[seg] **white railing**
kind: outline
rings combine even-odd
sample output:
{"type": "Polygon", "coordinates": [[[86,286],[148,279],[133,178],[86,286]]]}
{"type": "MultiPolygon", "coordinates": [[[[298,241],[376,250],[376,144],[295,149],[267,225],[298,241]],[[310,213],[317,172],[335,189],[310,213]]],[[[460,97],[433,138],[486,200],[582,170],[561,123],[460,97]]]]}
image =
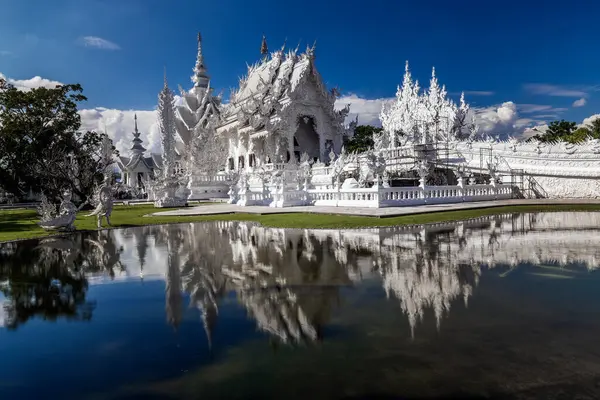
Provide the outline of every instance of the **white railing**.
{"type": "Polygon", "coordinates": [[[356,207],[368,207],[372,208],[415,205],[438,204],[481,201],[503,199],[510,199],[514,188],[510,185],[497,184],[499,185],[470,185],[462,187],[458,186],[444,186],[408,187],[335,189],[308,189],[308,197],[312,205],[356,207]]]}
{"type": "Polygon", "coordinates": [[[312,167],[312,175],[315,176],[328,175],[332,175],[332,167],[324,166],[322,167],[312,167]]]}
{"type": "Polygon", "coordinates": [[[239,199],[237,204],[242,206],[257,205],[267,205],[271,202],[271,198],[268,192],[259,191],[249,190],[243,190],[238,193],[239,199]]]}
{"type": "Polygon", "coordinates": [[[227,176],[224,174],[218,174],[214,175],[196,175],[192,176],[192,180],[195,184],[202,183],[210,183],[214,182],[225,183],[227,182],[227,176]]]}

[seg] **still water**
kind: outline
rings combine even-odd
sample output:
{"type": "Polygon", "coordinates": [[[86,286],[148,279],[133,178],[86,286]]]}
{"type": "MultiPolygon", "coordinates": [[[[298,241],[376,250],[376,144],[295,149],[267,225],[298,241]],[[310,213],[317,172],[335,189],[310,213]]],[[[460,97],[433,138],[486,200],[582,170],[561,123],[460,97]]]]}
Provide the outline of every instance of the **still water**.
{"type": "Polygon", "coordinates": [[[539,213],[501,215],[460,222],[411,228],[401,227],[349,231],[272,229],[245,222],[195,223],[105,231],[0,245],[0,395],[0,399],[169,399],[244,398],[319,399],[416,398],[600,399],[600,213],[539,213]]]}

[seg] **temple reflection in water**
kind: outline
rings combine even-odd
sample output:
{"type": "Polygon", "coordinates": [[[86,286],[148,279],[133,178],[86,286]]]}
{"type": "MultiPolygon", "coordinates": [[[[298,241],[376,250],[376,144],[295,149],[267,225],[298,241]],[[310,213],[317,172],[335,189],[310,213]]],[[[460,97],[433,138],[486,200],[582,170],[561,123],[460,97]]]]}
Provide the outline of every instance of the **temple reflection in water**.
{"type": "Polygon", "coordinates": [[[600,251],[595,245],[600,237],[600,213],[541,213],[496,215],[467,221],[429,225],[422,227],[395,227],[360,230],[301,230],[266,228],[246,222],[216,222],[144,227],[80,234],[59,238],[0,245],[0,289],[5,298],[0,321],[5,326],[15,328],[34,315],[52,319],[61,316],[78,319],[90,319],[95,305],[85,299],[88,284],[101,284],[123,279],[165,279],[165,319],[176,328],[181,323],[187,296],[191,306],[197,308],[210,345],[219,316],[219,304],[227,293],[235,292],[238,301],[261,330],[284,343],[300,343],[318,340],[334,309],[340,304],[341,287],[351,287],[355,281],[378,279],[391,302],[395,300],[408,319],[412,335],[427,310],[432,310],[439,329],[455,301],[467,304],[479,283],[483,267],[505,275],[520,265],[560,267],[563,272],[576,268],[597,269],[600,251]]]}

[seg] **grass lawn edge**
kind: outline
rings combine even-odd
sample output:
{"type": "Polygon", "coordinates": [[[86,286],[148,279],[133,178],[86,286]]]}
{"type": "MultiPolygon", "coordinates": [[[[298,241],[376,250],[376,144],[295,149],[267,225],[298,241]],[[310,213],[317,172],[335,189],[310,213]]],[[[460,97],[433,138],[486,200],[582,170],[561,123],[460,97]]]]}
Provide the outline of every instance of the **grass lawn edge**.
{"type": "MultiPolygon", "coordinates": [[[[562,203],[563,204],[529,205],[494,205],[477,208],[447,211],[442,209],[425,211],[401,216],[361,216],[334,214],[285,212],[270,214],[253,214],[241,212],[230,212],[208,215],[186,216],[158,216],[148,215],[157,210],[152,206],[123,206],[115,207],[112,220],[113,226],[101,229],[114,229],[144,226],[213,221],[243,221],[254,222],[266,227],[298,229],[368,229],[393,226],[418,226],[428,224],[450,222],[500,214],[529,212],[600,211],[600,204],[562,203]]],[[[37,226],[37,218],[35,210],[21,210],[0,211],[0,243],[14,242],[20,240],[53,237],[64,235],[64,233],[47,232],[37,226]]],[[[96,231],[96,218],[84,216],[90,212],[80,212],[77,217],[76,226],[78,232],[96,231]]]]}

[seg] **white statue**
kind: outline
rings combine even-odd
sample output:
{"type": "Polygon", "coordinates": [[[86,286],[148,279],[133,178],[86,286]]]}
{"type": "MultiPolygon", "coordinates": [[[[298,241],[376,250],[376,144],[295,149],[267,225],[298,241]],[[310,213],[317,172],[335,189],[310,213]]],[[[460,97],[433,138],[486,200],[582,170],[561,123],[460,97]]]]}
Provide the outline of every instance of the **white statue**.
{"type": "Polygon", "coordinates": [[[85,216],[97,216],[97,224],[98,228],[102,228],[102,218],[105,217],[108,225],[111,226],[110,219],[113,207],[113,191],[109,176],[106,176],[104,182],[100,187],[97,193],[97,199],[98,203],[95,210],[91,213],[85,216]]]}
{"type": "Polygon", "coordinates": [[[76,218],[76,214],[78,210],[71,201],[71,193],[67,191],[63,194],[63,200],[59,207],[58,213],[55,216],[53,212],[54,206],[48,203],[44,195],[42,198],[42,204],[39,210],[41,217],[41,221],[37,224],[44,229],[51,230],[61,230],[70,231],[75,230],[74,222],[76,218]]]}

